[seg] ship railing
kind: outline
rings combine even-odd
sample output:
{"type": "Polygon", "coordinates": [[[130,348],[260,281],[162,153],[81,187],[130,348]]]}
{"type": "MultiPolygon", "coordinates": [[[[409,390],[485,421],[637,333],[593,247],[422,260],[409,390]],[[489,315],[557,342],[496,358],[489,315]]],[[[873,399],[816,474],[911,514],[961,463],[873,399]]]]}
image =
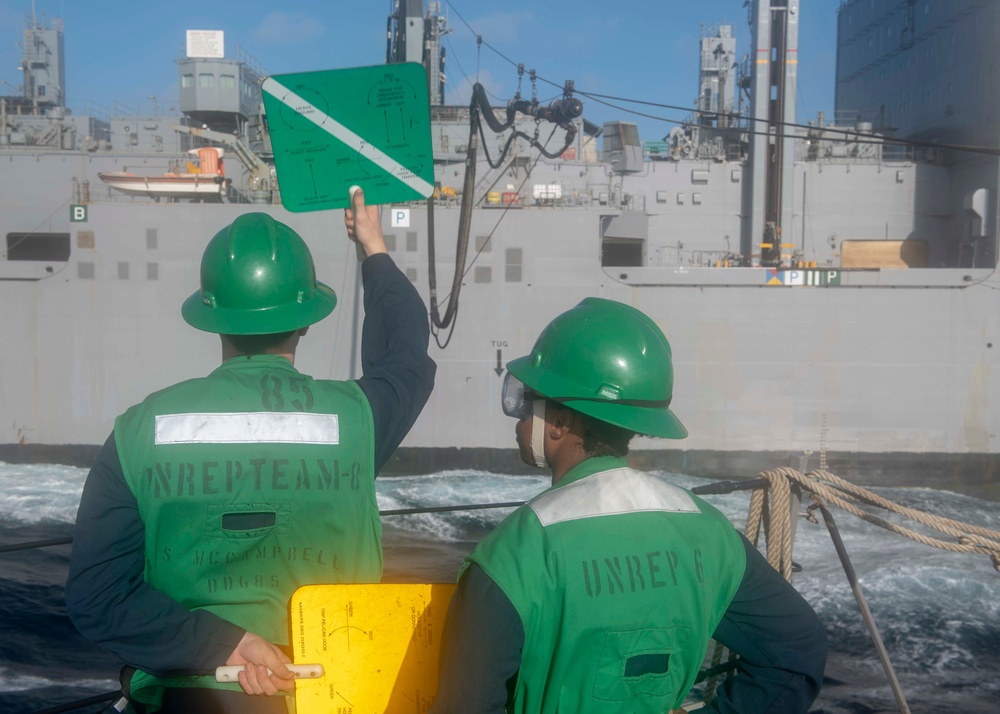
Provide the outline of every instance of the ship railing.
{"type": "Polygon", "coordinates": [[[235,52],[235,59],[241,63],[261,77],[265,77],[270,74],[264,65],[259,61],[248,51],[237,44],[235,52]]]}
{"type": "Polygon", "coordinates": [[[890,143],[881,145],[881,157],[883,161],[890,162],[904,162],[909,163],[914,161],[916,156],[916,148],[912,145],[908,145],[890,143]]]}
{"type": "Polygon", "coordinates": [[[441,105],[431,106],[430,110],[432,121],[443,121],[468,122],[470,115],[470,111],[468,106],[441,105]]]}
{"type": "MultiPolygon", "coordinates": [[[[434,105],[430,107],[430,112],[432,123],[445,122],[454,122],[462,124],[466,124],[469,122],[471,113],[469,107],[464,105],[434,105]]],[[[507,112],[505,107],[493,107],[492,110],[494,115],[498,122],[505,122],[507,119],[507,112]]]]}
{"type": "Polygon", "coordinates": [[[130,106],[116,100],[112,100],[111,107],[111,114],[115,117],[131,117],[141,113],[138,104],[135,108],[135,110],[130,106]]]}
{"type": "Polygon", "coordinates": [[[84,100],[81,102],[70,105],[73,115],[88,116],[103,122],[110,122],[112,111],[110,107],[92,100],[84,100]]]}
{"type": "MultiPolygon", "coordinates": [[[[742,481],[721,481],[692,488],[691,492],[700,495],[722,495],[740,491],[752,492],[744,535],[756,546],[763,527],[768,562],[790,583],[793,573],[802,569],[792,558],[795,530],[799,517],[818,525],[817,511],[821,514],[874,645],[900,712],[910,714],[909,707],[829,506],[835,506],[867,522],[926,545],[957,553],[986,555],[991,558],[994,569],[1000,572],[1000,531],[977,526],[903,506],[825,471],[825,463],[821,456],[821,469],[804,474],[792,468],[783,468],[759,473],[755,478],[742,481]],[[929,536],[876,515],[870,509],[882,509],[949,536],[947,540],[929,536]],[[803,511],[802,504],[806,497],[813,501],[803,511]]],[[[520,507],[524,501],[392,509],[379,511],[382,517],[520,507]]],[[[703,701],[710,702],[722,676],[730,676],[735,668],[734,660],[727,665],[711,667],[701,673],[697,681],[705,683],[703,701]]],[[[38,711],[32,714],[56,714],[107,701],[121,701],[121,692],[108,693],[38,711]]],[[[72,537],[0,546],[0,554],[72,543],[72,537]]],[[[724,648],[716,641],[711,657],[713,663],[721,662],[724,648]]],[[[801,467],[804,471],[808,456],[803,456],[801,467]]]]}

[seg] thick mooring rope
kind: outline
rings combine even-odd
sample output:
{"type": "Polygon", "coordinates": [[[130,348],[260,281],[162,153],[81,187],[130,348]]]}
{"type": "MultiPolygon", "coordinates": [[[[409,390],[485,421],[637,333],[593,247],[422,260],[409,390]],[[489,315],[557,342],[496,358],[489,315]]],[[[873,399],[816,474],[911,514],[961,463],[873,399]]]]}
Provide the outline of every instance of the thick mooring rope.
{"type": "Polygon", "coordinates": [[[791,580],[792,569],[791,486],[792,482],[789,472],[793,470],[783,468],[775,471],[763,472],[757,477],[768,481],[769,489],[757,489],[752,493],[745,535],[755,546],[758,541],[761,525],[763,521],[768,562],[787,580],[791,580]]]}
{"type": "MultiPolygon", "coordinates": [[[[805,475],[791,468],[780,468],[759,473],[756,478],[767,482],[768,488],[756,488],[752,494],[745,532],[746,537],[756,546],[763,524],[767,560],[786,580],[791,581],[792,569],[792,486],[796,486],[803,492],[811,495],[816,503],[806,509],[808,515],[823,502],[834,505],[868,522],[923,544],[951,552],[988,555],[995,569],[1000,573],[1000,531],[974,525],[903,506],[823,470],[812,471],[805,475]],[[860,505],[872,506],[898,514],[955,539],[954,541],[931,537],[879,517],[863,509],[860,505]]],[[[704,703],[711,702],[717,686],[717,676],[706,679],[704,703]]],[[[721,660],[724,647],[716,641],[712,654],[711,664],[717,665],[721,660]]]]}
{"type": "Polygon", "coordinates": [[[792,469],[781,469],[760,474],[772,483],[772,477],[785,478],[797,484],[804,490],[868,522],[923,544],[951,552],[988,555],[991,559],[994,567],[1000,573],[1000,531],[974,525],[903,506],[825,471],[817,470],[804,475],[792,469]],[[873,506],[898,514],[956,539],[952,541],[931,537],[879,517],[861,508],[857,504],[873,506]]]}

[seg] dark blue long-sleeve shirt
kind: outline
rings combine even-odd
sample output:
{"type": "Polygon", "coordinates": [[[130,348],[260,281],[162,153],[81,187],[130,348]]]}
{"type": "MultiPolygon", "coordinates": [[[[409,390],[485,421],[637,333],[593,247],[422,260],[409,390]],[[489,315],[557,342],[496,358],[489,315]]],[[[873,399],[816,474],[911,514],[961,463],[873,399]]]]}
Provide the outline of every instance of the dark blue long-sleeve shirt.
{"type": "MultiPolygon", "coordinates": [[[[244,630],[205,610],[191,611],[144,582],[145,535],[136,500],[124,479],[113,433],[104,445],[86,481],[78,513],[65,600],[72,619],[81,634],[118,655],[125,662],[157,675],[176,671],[209,672],[226,661],[244,634],[244,630]]],[[[413,424],[431,393],[436,367],[427,353],[429,334],[427,312],[417,292],[387,254],[377,254],[362,263],[365,315],[362,337],[362,363],[364,375],[357,382],[367,398],[373,414],[376,474],[381,470],[413,424]]]]}

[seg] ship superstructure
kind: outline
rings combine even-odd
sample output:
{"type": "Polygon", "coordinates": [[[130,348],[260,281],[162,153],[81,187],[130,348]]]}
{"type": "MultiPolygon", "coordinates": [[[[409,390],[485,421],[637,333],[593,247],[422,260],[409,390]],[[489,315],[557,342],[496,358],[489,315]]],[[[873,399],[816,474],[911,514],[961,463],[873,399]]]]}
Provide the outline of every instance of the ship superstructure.
{"type": "Polygon", "coordinates": [[[1000,92],[993,77],[1000,60],[1000,47],[996,41],[999,10],[996,3],[985,0],[958,0],[946,3],[914,0],[883,7],[858,0],[844,0],[838,12],[838,44],[836,98],[836,114],[892,137],[915,141],[914,151],[929,163],[946,166],[947,184],[940,186],[943,205],[937,215],[947,233],[946,255],[940,256],[930,265],[994,269],[997,263],[998,177],[1000,170],[1000,92]]]}
{"type": "MultiPolygon", "coordinates": [[[[390,22],[388,58],[423,62],[428,69],[437,190],[430,230],[427,203],[394,206],[383,227],[392,256],[429,302],[428,249],[433,242],[442,308],[448,305],[460,231],[467,231],[468,249],[460,270],[460,309],[456,322],[435,331],[438,381],[430,402],[392,466],[408,472],[459,466],[516,471],[510,426],[498,404],[504,361],[526,353],[547,319],[591,294],[631,303],[658,321],[674,347],[676,388],[673,407],[692,433],[684,443],[639,440],[634,453],[638,463],[697,474],[731,475],[802,461],[875,481],[920,480],[949,486],[987,482],[998,467],[1000,292],[996,290],[997,158],[885,141],[887,130],[858,105],[852,123],[815,121],[801,127],[794,114],[799,0],[756,0],[751,9],[755,29],[749,63],[740,66],[729,26],[703,31],[698,103],[691,120],[658,141],[643,142],[634,123],[572,120],[573,134],[535,119],[549,110],[532,103],[527,74],[517,122],[499,135],[483,131],[473,182],[465,186],[472,109],[444,104],[444,56],[438,40],[448,30],[438,4],[400,3],[390,22]],[[474,207],[462,229],[462,197],[474,207]]],[[[319,377],[358,377],[359,295],[356,260],[336,214],[292,214],[282,208],[257,82],[267,72],[244,57],[207,56],[205,45],[179,62],[182,116],[83,117],[22,97],[0,101],[0,204],[2,331],[18,348],[1,352],[0,458],[70,457],[103,442],[117,414],[152,390],[212,370],[219,358],[217,343],[183,324],[178,306],[197,284],[201,251],[213,232],[247,210],[263,210],[294,227],[310,243],[321,275],[342,297],[336,314],[311,330],[296,366],[319,377]],[[198,199],[126,194],[101,180],[100,173],[221,175],[199,149],[223,148],[223,190],[198,199]]],[[[992,8],[970,1],[961,5],[959,24],[983,22],[992,8]]],[[[853,41],[842,25],[855,3],[846,2],[840,10],[841,42],[853,41]]],[[[505,119],[507,107],[492,107],[493,118],[505,119]]],[[[838,91],[838,116],[848,96],[838,91]]],[[[910,135],[933,138],[926,127],[910,135]]]]}

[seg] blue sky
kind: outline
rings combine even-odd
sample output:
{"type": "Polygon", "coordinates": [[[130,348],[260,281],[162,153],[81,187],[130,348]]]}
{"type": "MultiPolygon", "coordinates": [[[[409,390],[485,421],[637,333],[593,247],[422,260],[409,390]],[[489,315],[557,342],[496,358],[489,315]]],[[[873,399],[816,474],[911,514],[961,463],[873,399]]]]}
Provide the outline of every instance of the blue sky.
{"type": "MultiPolygon", "coordinates": [[[[107,0],[35,0],[36,15],[64,18],[67,71],[66,88],[70,106],[80,110],[85,100],[151,114],[155,102],[164,111],[177,104],[177,66],[187,29],[224,30],[227,56],[239,45],[273,74],[376,64],[383,62],[389,0],[324,1],[314,0],[200,0],[172,0],[161,2],[107,0]]],[[[467,101],[469,81],[477,78],[494,96],[509,100],[517,86],[516,68],[484,45],[478,53],[475,38],[466,23],[503,55],[561,86],[564,80],[573,79],[580,90],[690,108],[696,94],[700,25],[733,24],[736,29],[738,57],[749,51],[748,9],[742,0],[635,0],[615,3],[602,0],[559,2],[455,0],[441,3],[452,28],[444,43],[448,60],[449,98],[467,101]]],[[[833,110],[837,0],[801,0],[798,120],[803,123],[824,110],[830,118],[833,110]]],[[[12,94],[23,80],[17,70],[24,18],[32,12],[32,0],[0,0],[0,81],[0,94],[12,94]]],[[[596,123],[618,118],[636,121],[645,140],[663,137],[673,125],[585,102],[585,116],[596,123]]],[[[559,93],[550,84],[538,82],[538,98],[547,101],[559,93]]],[[[685,112],[635,107],[641,111],[678,120],[685,112]]],[[[526,76],[521,93],[531,92],[526,76]]]]}

